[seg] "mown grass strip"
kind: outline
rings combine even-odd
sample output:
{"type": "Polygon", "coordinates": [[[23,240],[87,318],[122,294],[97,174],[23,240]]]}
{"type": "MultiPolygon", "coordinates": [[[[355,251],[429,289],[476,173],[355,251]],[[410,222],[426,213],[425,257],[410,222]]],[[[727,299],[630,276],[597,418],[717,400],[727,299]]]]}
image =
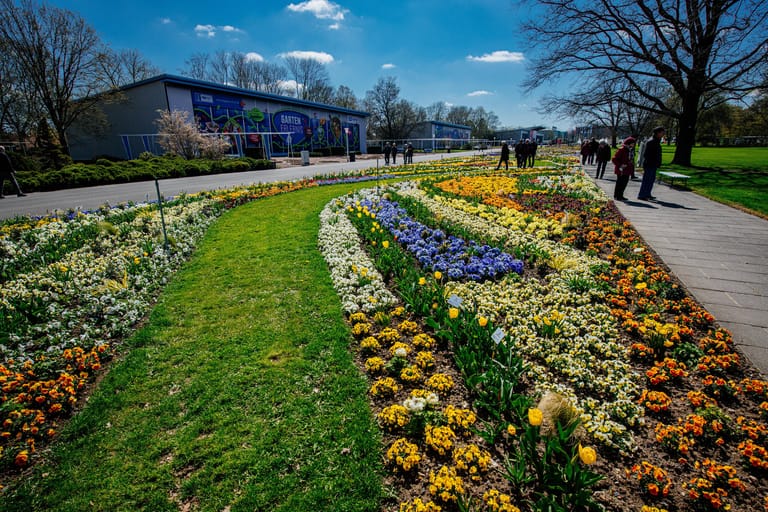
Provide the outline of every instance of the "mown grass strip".
{"type": "Polygon", "coordinates": [[[674,147],[663,146],[664,152],[662,170],[679,172],[691,176],[686,185],[699,194],[722,203],[747,210],[762,216],[768,218],[768,164],[768,147],[732,147],[727,148],[695,147],[692,154],[694,169],[669,164],[674,153],[674,147]]]}
{"type": "Polygon", "coordinates": [[[3,495],[0,510],[12,510],[293,511],[349,511],[378,509],[382,493],[380,436],[369,409],[365,381],[355,367],[348,349],[349,334],[324,261],[316,248],[319,212],[327,201],[354,186],[313,188],[250,203],[225,214],[209,231],[198,252],[169,285],[146,325],[128,343],[125,357],[112,367],[82,412],[71,421],[45,462],[3,495]]]}

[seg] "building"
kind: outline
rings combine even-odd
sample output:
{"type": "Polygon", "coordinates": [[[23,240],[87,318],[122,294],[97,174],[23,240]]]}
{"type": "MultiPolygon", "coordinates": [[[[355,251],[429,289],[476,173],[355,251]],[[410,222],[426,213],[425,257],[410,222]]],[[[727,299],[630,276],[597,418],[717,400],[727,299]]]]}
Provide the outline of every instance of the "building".
{"type": "Polygon", "coordinates": [[[456,124],[433,120],[419,123],[411,130],[410,135],[412,141],[415,147],[422,149],[428,148],[433,150],[443,148],[460,146],[470,142],[471,134],[471,127],[464,125],[456,124]]]}
{"type": "Polygon", "coordinates": [[[98,156],[106,156],[131,159],[146,151],[158,154],[163,152],[159,144],[156,122],[160,110],[188,112],[202,133],[230,138],[231,154],[265,157],[293,155],[305,150],[327,154],[345,154],[349,152],[366,152],[366,132],[368,113],[271,94],[176,76],[164,74],[120,88],[122,98],[118,101],[106,100],[99,105],[106,116],[108,128],[97,135],[91,133],[83,126],[75,125],[67,132],[71,155],[75,160],[90,160],[98,156]]]}

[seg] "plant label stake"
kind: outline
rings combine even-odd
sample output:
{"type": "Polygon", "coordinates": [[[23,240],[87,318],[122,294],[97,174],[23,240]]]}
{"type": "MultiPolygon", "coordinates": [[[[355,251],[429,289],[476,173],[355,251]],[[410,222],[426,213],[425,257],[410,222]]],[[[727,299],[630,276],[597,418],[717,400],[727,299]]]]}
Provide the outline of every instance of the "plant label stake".
{"type": "Polygon", "coordinates": [[[161,223],[164,240],[164,248],[167,253],[169,250],[169,245],[167,236],[166,227],[164,216],[163,207],[162,197],[160,192],[158,179],[155,176],[155,182],[158,200],[159,210],[161,218],[161,223]]]}

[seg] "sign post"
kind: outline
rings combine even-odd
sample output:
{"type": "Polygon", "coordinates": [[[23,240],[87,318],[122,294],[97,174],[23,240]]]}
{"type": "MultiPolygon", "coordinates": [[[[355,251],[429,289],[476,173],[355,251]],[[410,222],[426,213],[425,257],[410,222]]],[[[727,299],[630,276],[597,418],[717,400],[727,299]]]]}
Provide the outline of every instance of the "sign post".
{"type": "Polygon", "coordinates": [[[345,133],[346,145],[346,153],[348,161],[350,161],[349,156],[349,127],[345,127],[344,129],[345,133]]]}

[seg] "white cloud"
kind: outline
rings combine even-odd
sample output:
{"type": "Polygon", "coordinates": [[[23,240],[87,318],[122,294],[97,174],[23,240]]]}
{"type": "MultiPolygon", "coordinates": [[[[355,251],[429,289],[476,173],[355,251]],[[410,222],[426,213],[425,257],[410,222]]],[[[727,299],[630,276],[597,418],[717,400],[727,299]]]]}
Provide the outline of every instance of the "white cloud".
{"type": "Polygon", "coordinates": [[[209,24],[199,24],[195,26],[194,30],[198,37],[214,38],[219,30],[220,31],[230,34],[240,34],[245,32],[241,29],[230,25],[217,26],[209,24]]]}
{"type": "Polygon", "coordinates": [[[467,94],[467,96],[472,97],[479,96],[492,95],[493,93],[489,91],[483,90],[477,90],[467,94]]]}
{"type": "Polygon", "coordinates": [[[167,25],[172,23],[172,22],[171,18],[165,17],[160,19],[160,23],[164,25],[167,25]]]}
{"type": "Polygon", "coordinates": [[[290,57],[294,57],[300,59],[312,59],[317,61],[323,64],[328,64],[334,62],[334,57],[329,54],[324,52],[308,51],[292,51],[279,54],[278,56],[283,58],[290,57]]]}
{"type": "Polygon", "coordinates": [[[239,33],[243,33],[243,30],[240,29],[230,25],[225,25],[220,27],[222,31],[227,32],[239,33]]]}
{"type": "Polygon", "coordinates": [[[338,22],[344,20],[345,13],[350,11],[343,8],[338,4],[325,0],[309,0],[296,4],[291,3],[287,7],[288,9],[295,12],[307,12],[312,13],[317,19],[330,19],[338,22]]]}
{"type": "Polygon", "coordinates": [[[491,53],[487,53],[478,57],[469,55],[465,58],[470,61],[494,63],[503,62],[521,62],[525,60],[524,54],[520,52],[512,52],[505,50],[498,50],[491,53]]]}
{"type": "Polygon", "coordinates": [[[392,69],[396,67],[396,65],[391,63],[386,63],[381,66],[382,69],[392,69]]]}
{"type": "Polygon", "coordinates": [[[279,85],[289,94],[293,94],[296,92],[297,88],[301,90],[304,87],[300,84],[299,84],[294,80],[287,80],[283,81],[279,81],[279,85]]]}
{"type": "Polygon", "coordinates": [[[245,55],[245,60],[248,62],[263,62],[264,60],[263,56],[258,53],[254,52],[247,52],[245,55]]]}
{"type": "Polygon", "coordinates": [[[206,37],[211,38],[215,37],[216,32],[215,30],[215,26],[209,24],[205,25],[197,24],[194,29],[196,33],[199,37],[206,37]]]}
{"type": "Polygon", "coordinates": [[[340,29],[340,25],[337,21],[337,23],[332,24],[327,27],[331,30],[338,30],[340,29]]]}

